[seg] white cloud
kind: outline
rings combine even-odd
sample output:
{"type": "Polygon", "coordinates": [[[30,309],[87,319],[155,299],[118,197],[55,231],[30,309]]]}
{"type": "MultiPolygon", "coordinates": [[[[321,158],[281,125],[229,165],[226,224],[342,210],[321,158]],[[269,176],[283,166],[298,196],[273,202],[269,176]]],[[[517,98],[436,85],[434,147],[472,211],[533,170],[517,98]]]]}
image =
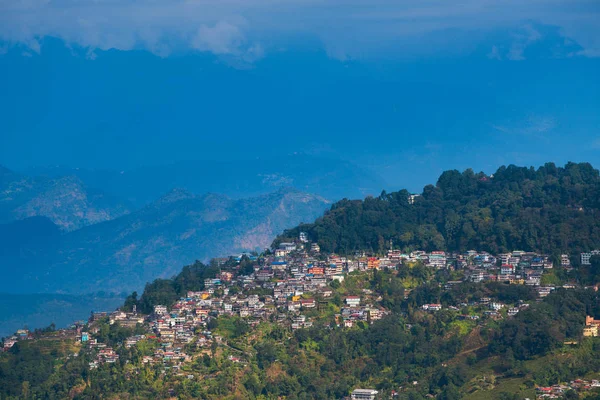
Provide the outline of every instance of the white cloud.
{"type": "Polygon", "coordinates": [[[520,61],[525,59],[524,53],[526,48],[530,45],[540,40],[543,36],[530,24],[528,24],[523,27],[522,31],[514,34],[515,39],[507,55],[508,60],[513,60],[520,61]]]}
{"type": "Polygon", "coordinates": [[[220,21],[212,27],[203,24],[198,30],[191,43],[193,48],[202,51],[209,51],[215,54],[235,54],[239,53],[246,40],[240,29],[236,26],[224,21],[220,21]]]}
{"type": "MultiPolygon", "coordinates": [[[[450,31],[473,32],[522,27],[524,20],[561,27],[565,35],[581,45],[580,55],[595,56],[600,55],[600,37],[599,32],[600,8],[596,0],[464,0],[459,4],[441,0],[149,0],[0,0],[0,39],[29,46],[33,52],[39,52],[39,39],[45,36],[59,37],[67,42],[95,49],[126,49],[143,48],[162,56],[181,50],[205,51],[247,59],[263,57],[266,42],[275,47],[285,47],[287,38],[297,35],[319,38],[330,55],[341,60],[375,52],[380,48],[402,45],[416,49],[429,48],[419,39],[437,33],[441,36],[450,31]]],[[[514,38],[514,43],[503,54],[492,50],[490,56],[516,60],[523,59],[526,47],[541,39],[532,24],[514,38]]],[[[470,40],[478,40],[475,34],[470,40]]]]}
{"type": "Polygon", "coordinates": [[[556,117],[545,115],[530,114],[523,119],[515,121],[507,121],[501,124],[491,124],[490,126],[495,130],[504,134],[515,135],[524,135],[533,137],[542,138],[553,132],[557,125],[556,117]]]}

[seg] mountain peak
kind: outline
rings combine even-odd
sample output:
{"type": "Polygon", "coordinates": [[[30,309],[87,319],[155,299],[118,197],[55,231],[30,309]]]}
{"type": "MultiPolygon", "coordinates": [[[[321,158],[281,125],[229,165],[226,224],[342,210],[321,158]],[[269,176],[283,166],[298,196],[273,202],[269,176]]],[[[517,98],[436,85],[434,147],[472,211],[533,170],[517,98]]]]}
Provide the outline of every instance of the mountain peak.
{"type": "Polygon", "coordinates": [[[313,200],[321,202],[325,204],[329,204],[331,202],[321,196],[303,191],[297,188],[293,187],[285,186],[287,187],[282,187],[272,194],[276,196],[280,196],[283,198],[303,199],[305,201],[309,200],[313,200]]]}
{"type": "Polygon", "coordinates": [[[295,187],[291,186],[282,186],[274,193],[283,194],[294,194],[303,193],[302,191],[295,187]]]}
{"type": "Polygon", "coordinates": [[[159,205],[171,203],[176,202],[182,200],[194,198],[196,196],[188,190],[181,188],[173,188],[168,192],[157,200],[155,204],[159,205]]]}

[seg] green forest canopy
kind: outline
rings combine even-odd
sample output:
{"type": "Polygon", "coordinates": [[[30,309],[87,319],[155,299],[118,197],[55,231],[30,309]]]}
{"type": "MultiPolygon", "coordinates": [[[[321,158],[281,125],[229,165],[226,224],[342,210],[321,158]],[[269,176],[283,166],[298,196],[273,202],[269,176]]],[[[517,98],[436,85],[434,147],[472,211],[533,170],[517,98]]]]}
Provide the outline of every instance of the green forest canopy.
{"type": "Polygon", "coordinates": [[[274,245],[298,236],[299,232],[304,231],[326,251],[347,254],[357,250],[364,250],[380,253],[389,248],[389,240],[404,250],[416,249],[429,250],[463,251],[474,249],[498,253],[513,250],[539,251],[547,253],[588,251],[600,246],[600,173],[588,163],[570,163],[561,168],[550,162],[537,169],[513,166],[502,166],[492,176],[469,169],[462,172],[455,170],[443,172],[435,185],[426,185],[421,195],[410,201],[411,195],[405,190],[390,193],[382,192],[379,197],[368,197],[364,200],[342,200],[334,204],[324,216],[309,224],[304,224],[289,230],[275,240],[274,245]]]}

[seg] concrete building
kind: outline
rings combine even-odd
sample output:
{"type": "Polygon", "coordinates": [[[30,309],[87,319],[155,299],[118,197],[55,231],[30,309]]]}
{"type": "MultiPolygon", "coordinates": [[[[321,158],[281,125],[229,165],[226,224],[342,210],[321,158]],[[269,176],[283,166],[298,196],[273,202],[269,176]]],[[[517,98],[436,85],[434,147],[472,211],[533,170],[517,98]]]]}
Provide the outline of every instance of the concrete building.
{"type": "Polygon", "coordinates": [[[356,389],[352,392],[351,396],[351,400],[374,400],[376,396],[378,393],[378,391],[373,389],[356,389]]]}
{"type": "Polygon", "coordinates": [[[590,265],[590,260],[593,255],[600,255],[600,250],[593,250],[593,251],[586,253],[581,253],[581,264],[584,265],[590,265]]]}

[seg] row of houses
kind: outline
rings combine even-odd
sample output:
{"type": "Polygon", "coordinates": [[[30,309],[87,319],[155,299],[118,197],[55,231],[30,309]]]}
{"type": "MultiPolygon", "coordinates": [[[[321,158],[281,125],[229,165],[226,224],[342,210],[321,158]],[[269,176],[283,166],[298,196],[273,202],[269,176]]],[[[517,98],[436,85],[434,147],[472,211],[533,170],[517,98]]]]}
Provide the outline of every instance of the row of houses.
{"type": "Polygon", "coordinates": [[[536,387],[536,398],[541,399],[563,399],[567,391],[584,392],[599,388],[600,388],[600,381],[596,380],[589,380],[578,379],[571,381],[567,384],[560,384],[544,387],[536,387]]]}

